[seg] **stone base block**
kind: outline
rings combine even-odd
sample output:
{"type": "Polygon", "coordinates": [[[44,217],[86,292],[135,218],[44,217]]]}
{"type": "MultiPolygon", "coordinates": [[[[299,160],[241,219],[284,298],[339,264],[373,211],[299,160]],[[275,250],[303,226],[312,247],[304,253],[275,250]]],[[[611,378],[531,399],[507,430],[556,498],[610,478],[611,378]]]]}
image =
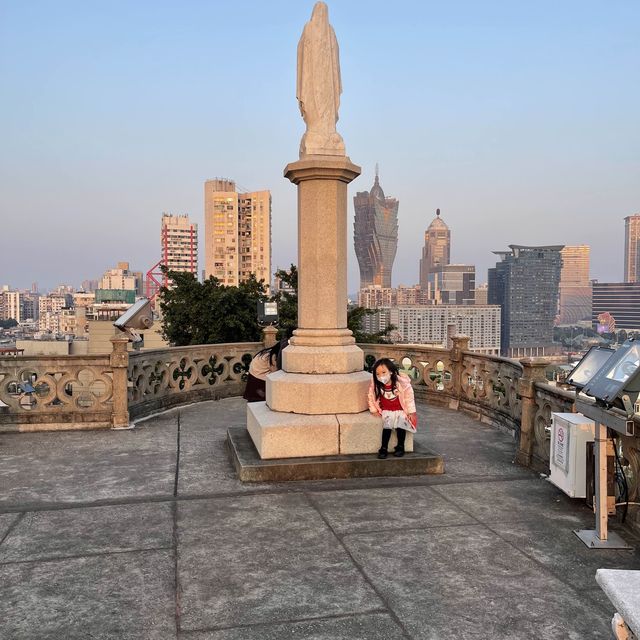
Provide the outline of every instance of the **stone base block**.
{"type": "Polygon", "coordinates": [[[390,457],[384,460],[378,460],[375,454],[314,457],[261,460],[246,429],[242,427],[229,428],[227,434],[227,446],[231,460],[241,481],[246,482],[271,482],[374,477],[396,477],[444,473],[444,462],[442,456],[422,448],[416,443],[415,451],[400,458],[390,457]]]}
{"type": "Polygon", "coordinates": [[[265,402],[247,403],[247,429],[260,457],[264,459],[335,455],[339,453],[339,425],[335,415],[301,415],[271,411],[265,402]]]}
{"type": "MultiPolygon", "coordinates": [[[[375,416],[368,411],[357,414],[340,414],[336,416],[339,424],[340,445],[339,449],[341,454],[354,454],[377,453],[381,445],[382,427],[381,417],[375,416]]],[[[405,438],[405,451],[410,452],[414,451],[413,433],[407,432],[405,438]]],[[[389,444],[390,453],[397,444],[397,437],[394,429],[389,444]]]]}
{"type": "Polygon", "coordinates": [[[364,369],[364,353],[357,345],[318,347],[290,345],[283,352],[282,356],[283,362],[283,370],[292,373],[319,374],[334,374],[360,372],[364,369]]]}
{"type": "Polygon", "coordinates": [[[367,394],[372,375],[364,371],[345,374],[313,374],[291,373],[284,371],[278,371],[267,376],[266,391],[266,401],[269,408],[277,412],[289,412],[300,414],[314,415],[348,413],[360,413],[367,410],[367,394]]]}

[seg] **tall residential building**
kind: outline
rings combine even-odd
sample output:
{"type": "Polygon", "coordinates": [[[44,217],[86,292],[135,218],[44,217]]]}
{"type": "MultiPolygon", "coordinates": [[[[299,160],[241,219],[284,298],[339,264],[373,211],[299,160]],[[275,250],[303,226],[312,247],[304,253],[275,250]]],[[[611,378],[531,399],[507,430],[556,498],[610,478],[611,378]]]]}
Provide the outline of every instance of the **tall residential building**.
{"type": "Polygon", "coordinates": [[[624,267],[624,282],[640,282],[640,214],[635,214],[624,218],[625,222],[625,244],[624,267]]]}
{"type": "Polygon", "coordinates": [[[598,317],[608,314],[612,317],[616,331],[623,330],[640,332],[640,282],[632,283],[600,283],[594,280],[593,289],[592,322],[594,329],[598,330],[598,325],[603,325],[598,317]]]}
{"type": "Polygon", "coordinates": [[[87,279],[82,281],[82,289],[83,291],[90,292],[94,291],[99,288],[99,284],[98,280],[92,279],[87,279]]]}
{"type": "Polygon", "coordinates": [[[591,318],[591,284],[589,276],[590,247],[586,245],[566,246],[561,250],[562,265],[559,289],[559,302],[558,325],[572,325],[591,318]]]}
{"type": "Polygon", "coordinates": [[[53,293],[39,298],[38,327],[40,331],[44,331],[56,334],[60,332],[60,319],[63,309],[69,308],[72,304],[73,300],[71,294],[65,294],[53,293]]]}
{"type": "Polygon", "coordinates": [[[423,290],[427,290],[429,282],[429,275],[439,267],[450,263],[450,231],[448,226],[444,223],[440,217],[440,209],[436,209],[436,217],[431,223],[425,232],[424,240],[425,240],[420,263],[420,285],[423,290]]]}
{"type": "Polygon", "coordinates": [[[486,282],[475,288],[475,305],[484,305],[488,304],[488,296],[487,298],[488,290],[488,286],[486,282]]]}
{"type": "Polygon", "coordinates": [[[390,307],[406,305],[419,305],[432,304],[428,297],[427,292],[422,290],[418,285],[412,287],[400,286],[396,288],[371,287],[360,289],[358,293],[358,306],[371,309],[385,307],[390,307]]]}
{"type": "Polygon", "coordinates": [[[25,320],[32,320],[37,321],[39,318],[39,301],[40,295],[37,291],[33,292],[33,286],[31,291],[25,291],[23,298],[23,315],[25,320]]]}
{"type": "Polygon", "coordinates": [[[205,181],[205,277],[215,276],[223,285],[236,286],[254,274],[258,280],[264,280],[266,287],[270,285],[271,275],[271,196],[268,190],[238,194],[234,180],[215,179],[205,181]]]}
{"type": "Polygon", "coordinates": [[[501,305],[501,344],[502,354],[511,357],[538,356],[546,355],[554,351],[553,342],[553,326],[557,311],[559,285],[562,259],[561,252],[563,245],[534,247],[515,245],[510,245],[510,251],[493,252],[501,258],[496,266],[488,270],[488,303],[501,305]]]}
{"type": "Polygon", "coordinates": [[[163,213],[161,227],[161,263],[172,271],[193,273],[197,278],[198,256],[198,245],[197,224],[191,223],[188,214],[174,215],[163,213]]]}
{"type": "Polygon", "coordinates": [[[419,305],[378,308],[374,314],[363,317],[362,326],[363,330],[370,333],[382,331],[391,323],[395,328],[391,335],[395,343],[426,344],[446,348],[450,325],[455,325],[455,332],[470,336],[470,351],[490,355],[500,355],[501,319],[500,307],[488,305],[481,306],[453,305],[419,305]]]}
{"type": "Polygon", "coordinates": [[[23,304],[24,298],[24,293],[20,291],[9,290],[3,292],[4,298],[4,305],[5,309],[4,314],[7,319],[14,319],[19,323],[25,320],[23,304]]]}
{"type": "Polygon", "coordinates": [[[436,266],[429,274],[428,279],[429,297],[437,304],[444,304],[473,305],[475,301],[475,265],[445,264],[436,266]]]}
{"type": "Polygon", "coordinates": [[[105,272],[99,284],[99,289],[106,290],[122,290],[135,291],[138,296],[143,295],[143,277],[142,272],[136,272],[129,270],[129,262],[118,262],[116,268],[108,270],[105,272]]]}
{"type": "Polygon", "coordinates": [[[378,169],[376,165],[375,180],[370,192],[358,192],[354,198],[355,217],[354,224],[354,245],[360,271],[360,289],[376,286],[390,289],[393,263],[396,255],[398,238],[398,211],[399,203],[397,199],[386,197],[379,183],[378,169]]]}

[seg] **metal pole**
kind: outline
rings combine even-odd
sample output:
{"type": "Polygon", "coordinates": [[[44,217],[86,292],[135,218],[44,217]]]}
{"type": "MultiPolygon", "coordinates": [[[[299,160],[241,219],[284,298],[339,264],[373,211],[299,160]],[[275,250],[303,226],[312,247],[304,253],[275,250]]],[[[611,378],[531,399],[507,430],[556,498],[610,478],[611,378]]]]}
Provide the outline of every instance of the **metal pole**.
{"type": "Polygon", "coordinates": [[[599,422],[595,422],[595,429],[596,467],[595,471],[596,495],[596,530],[597,538],[601,541],[607,541],[608,510],[607,499],[607,427],[599,422]]]}

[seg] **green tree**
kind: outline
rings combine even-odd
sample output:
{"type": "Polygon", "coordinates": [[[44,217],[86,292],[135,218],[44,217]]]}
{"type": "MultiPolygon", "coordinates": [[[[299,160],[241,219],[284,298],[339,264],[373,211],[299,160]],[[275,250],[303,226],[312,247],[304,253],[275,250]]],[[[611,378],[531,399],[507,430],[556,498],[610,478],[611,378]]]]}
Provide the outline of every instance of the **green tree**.
{"type": "Polygon", "coordinates": [[[14,327],[18,325],[18,323],[15,319],[11,318],[4,320],[0,320],[0,328],[3,329],[8,329],[14,327]]]}
{"type": "Polygon", "coordinates": [[[376,343],[383,344],[391,344],[390,333],[396,328],[390,324],[383,330],[373,333],[367,333],[362,330],[362,322],[365,316],[375,314],[378,310],[356,306],[348,310],[347,317],[347,326],[352,331],[357,343],[368,344],[372,344],[376,343]]]}
{"type": "Polygon", "coordinates": [[[298,273],[296,265],[292,264],[289,270],[279,269],[276,273],[276,277],[282,282],[291,288],[292,292],[284,291],[277,292],[273,299],[278,303],[278,339],[290,338],[298,325],[298,273]]]}
{"type": "MultiPolygon", "coordinates": [[[[278,270],[275,275],[290,288],[293,292],[279,292],[273,297],[278,303],[279,330],[278,335],[279,339],[292,337],[293,331],[298,325],[298,273],[296,265],[292,264],[289,270],[278,270]]],[[[362,320],[365,315],[372,315],[377,311],[360,307],[349,309],[347,315],[347,325],[359,343],[390,343],[389,333],[396,328],[390,325],[382,331],[375,333],[366,333],[362,331],[362,320]]]]}
{"type": "Polygon", "coordinates": [[[163,315],[163,337],[175,346],[237,342],[254,342],[262,340],[262,334],[257,322],[257,303],[261,300],[267,300],[263,281],[257,281],[253,275],[245,282],[236,287],[222,285],[218,279],[211,277],[202,283],[198,282],[194,274],[166,271],[172,283],[170,287],[162,287],[160,307],[163,315]]]}

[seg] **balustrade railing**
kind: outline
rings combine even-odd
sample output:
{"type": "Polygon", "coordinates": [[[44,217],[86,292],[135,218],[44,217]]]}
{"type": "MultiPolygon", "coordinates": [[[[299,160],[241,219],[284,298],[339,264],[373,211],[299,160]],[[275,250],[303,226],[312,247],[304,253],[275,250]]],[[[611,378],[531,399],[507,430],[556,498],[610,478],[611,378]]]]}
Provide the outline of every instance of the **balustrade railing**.
{"type": "Polygon", "coordinates": [[[112,426],[113,390],[113,371],[109,356],[86,356],[56,356],[6,357],[0,358],[0,432],[63,429],[82,429],[108,427],[112,426]]]}
{"type": "Polygon", "coordinates": [[[128,407],[132,419],[181,404],[232,396],[242,395],[253,355],[263,347],[263,343],[232,343],[228,344],[202,345],[136,352],[129,354],[128,373],[128,407]]]}

